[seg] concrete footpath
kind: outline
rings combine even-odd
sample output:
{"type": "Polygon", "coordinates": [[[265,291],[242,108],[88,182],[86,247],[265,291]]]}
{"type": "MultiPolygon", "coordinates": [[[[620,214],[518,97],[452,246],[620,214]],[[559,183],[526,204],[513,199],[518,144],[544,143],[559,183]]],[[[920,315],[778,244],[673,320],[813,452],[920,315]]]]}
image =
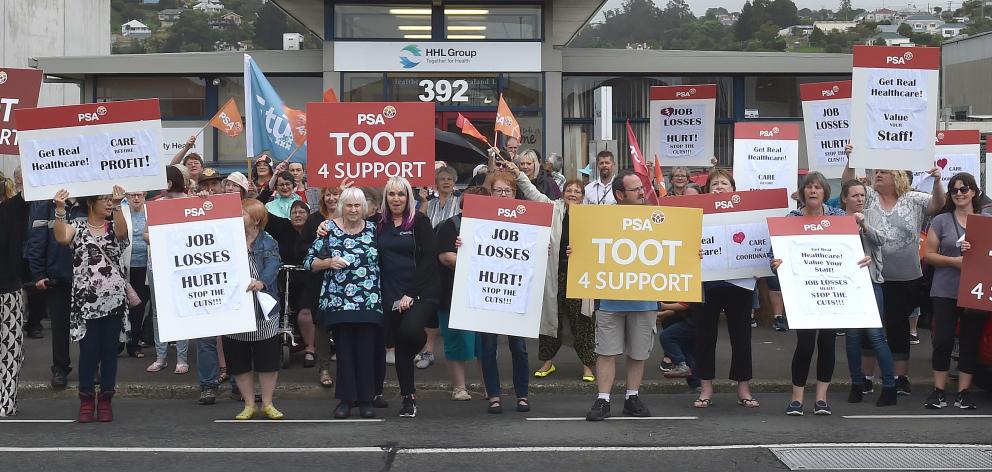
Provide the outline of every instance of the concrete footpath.
{"type": "MultiPolygon", "coordinates": [[[[119,359],[118,394],[124,396],[155,398],[196,398],[199,391],[197,380],[195,346],[191,344],[189,356],[190,370],[188,374],[174,375],[175,347],[170,347],[168,368],[157,373],[146,373],[145,368],[155,359],[154,348],[145,348],[145,359],[132,358],[123,353],[119,359]]],[[[785,392],[791,388],[790,366],[796,338],[794,332],[777,332],[767,326],[760,326],[752,332],[753,372],[752,388],[756,393],[785,392]]],[[[25,362],[19,380],[19,397],[24,398],[39,398],[55,396],[75,396],[76,370],[69,375],[69,389],[57,393],[50,388],[51,340],[46,319],[45,337],[41,339],[25,339],[25,362]]],[[[558,371],[543,379],[533,378],[533,370],[539,367],[537,339],[527,341],[530,357],[530,389],[536,393],[595,393],[595,385],[581,381],[582,368],[573,350],[564,345],[554,361],[558,371]]],[[[302,352],[293,355],[291,365],[279,373],[278,396],[285,398],[327,397],[332,395],[332,389],[323,388],[317,381],[317,368],[304,368],[302,352]]],[[[929,330],[920,330],[921,344],[912,346],[910,378],[914,385],[914,395],[922,395],[931,385],[929,330]]],[[[658,367],[664,354],[657,343],[646,370],[642,391],[646,393],[684,393],[688,390],[684,380],[664,378],[658,367]]],[[[432,367],[415,372],[419,391],[440,392],[450,390],[450,382],[443,354],[442,340],[438,339],[436,350],[438,360],[432,367]]],[[[728,335],[721,321],[717,355],[717,390],[724,392],[733,392],[734,384],[726,379],[730,364],[730,348],[728,335]]],[[[850,382],[843,337],[838,335],[835,346],[836,359],[834,375],[835,391],[845,390],[850,382]]],[[[510,354],[503,340],[500,350],[501,378],[505,392],[512,392],[510,354]]],[[[468,374],[469,391],[480,396],[483,390],[481,372],[477,364],[471,364],[468,374]]],[[[387,370],[387,394],[398,391],[394,369],[390,366],[387,370]]],[[[78,364],[78,345],[71,346],[73,368],[78,364]]],[[[811,371],[810,382],[815,381],[815,366],[811,371]]],[[[617,380],[618,384],[623,382],[622,373],[617,380]]]]}

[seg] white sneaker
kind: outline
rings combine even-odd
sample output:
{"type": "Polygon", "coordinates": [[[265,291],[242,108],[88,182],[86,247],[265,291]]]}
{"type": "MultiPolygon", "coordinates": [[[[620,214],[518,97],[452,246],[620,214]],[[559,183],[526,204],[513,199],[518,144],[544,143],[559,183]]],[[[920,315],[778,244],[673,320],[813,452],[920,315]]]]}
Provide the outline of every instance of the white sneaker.
{"type": "Polygon", "coordinates": [[[416,368],[421,369],[426,369],[435,363],[435,358],[433,352],[422,352],[415,357],[415,364],[416,368]]]}
{"type": "Polygon", "coordinates": [[[463,389],[459,389],[452,392],[451,399],[455,401],[468,401],[473,400],[471,396],[467,391],[463,389]]]}
{"type": "Polygon", "coordinates": [[[386,364],[389,365],[395,365],[395,351],[393,350],[387,350],[386,353],[386,364]]]}

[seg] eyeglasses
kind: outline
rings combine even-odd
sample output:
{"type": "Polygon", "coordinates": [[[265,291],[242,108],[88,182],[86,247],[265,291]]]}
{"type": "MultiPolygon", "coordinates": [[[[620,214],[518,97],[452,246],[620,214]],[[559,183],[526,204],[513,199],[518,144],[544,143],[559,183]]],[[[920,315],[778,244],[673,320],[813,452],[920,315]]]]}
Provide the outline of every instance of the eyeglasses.
{"type": "Polygon", "coordinates": [[[514,191],[510,188],[493,188],[492,193],[498,195],[512,195],[514,191]]]}
{"type": "Polygon", "coordinates": [[[969,186],[965,185],[966,186],[957,187],[953,187],[948,189],[948,193],[952,195],[956,193],[965,194],[966,194],[972,190],[969,186]]]}

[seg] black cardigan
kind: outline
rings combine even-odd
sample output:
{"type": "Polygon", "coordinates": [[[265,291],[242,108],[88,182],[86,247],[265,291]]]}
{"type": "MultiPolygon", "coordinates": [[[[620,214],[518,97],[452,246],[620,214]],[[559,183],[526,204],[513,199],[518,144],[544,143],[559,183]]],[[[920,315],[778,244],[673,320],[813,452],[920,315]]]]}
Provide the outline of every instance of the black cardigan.
{"type": "MultiPolygon", "coordinates": [[[[419,298],[436,301],[439,297],[440,282],[436,249],[434,230],[429,218],[418,212],[414,215],[413,228],[415,247],[415,269],[411,286],[404,291],[404,295],[415,299],[419,298]]],[[[381,231],[383,223],[379,223],[379,231],[381,231]]]]}
{"type": "Polygon", "coordinates": [[[28,224],[29,204],[25,202],[22,195],[19,194],[0,203],[0,220],[5,228],[0,231],[0,264],[3,268],[0,272],[0,293],[10,293],[21,289],[22,266],[24,258],[24,248],[28,224]]]}

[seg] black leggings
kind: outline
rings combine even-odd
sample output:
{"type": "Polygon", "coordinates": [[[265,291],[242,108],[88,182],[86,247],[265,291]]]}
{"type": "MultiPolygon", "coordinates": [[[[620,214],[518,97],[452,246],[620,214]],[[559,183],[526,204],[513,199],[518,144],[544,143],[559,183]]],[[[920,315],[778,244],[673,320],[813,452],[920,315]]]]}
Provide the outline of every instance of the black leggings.
{"type": "Polygon", "coordinates": [[[147,305],[151,299],[149,286],[146,283],[146,267],[130,267],[129,280],[131,285],[141,300],[140,304],[134,307],[129,307],[128,317],[131,329],[128,344],[128,353],[136,352],[139,341],[142,341],[143,323],[147,305]]]}
{"type": "Polygon", "coordinates": [[[730,339],[732,354],[729,378],[735,381],[749,381],[752,377],[752,362],[750,314],[753,292],[737,286],[722,284],[705,290],[705,302],[701,310],[695,310],[692,319],[695,329],[695,365],[693,369],[696,376],[703,380],[713,380],[715,376],[715,362],[719,317],[721,310],[726,314],[728,331],[730,339]]]}
{"type": "Polygon", "coordinates": [[[971,374],[975,372],[978,362],[980,343],[987,317],[987,313],[958,307],[956,299],[932,297],[933,313],[933,339],[932,370],[939,372],[945,372],[949,370],[956,329],[960,332],[959,341],[959,353],[958,370],[963,373],[971,374]],[[960,319],[960,329],[958,330],[958,323],[960,319]]]}
{"type": "Polygon", "coordinates": [[[437,312],[437,303],[431,301],[417,300],[410,309],[402,313],[394,311],[389,313],[388,319],[395,337],[396,348],[395,353],[395,367],[402,396],[415,394],[414,365],[414,358],[426,344],[426,334],[424,329],[437,312]]]}
{"type": "Polygon", "coordinates": [[[804,387],[807,381],[814,349],[817,351],[817,362],[816,375],[817,381],[827,383],[831,381],[834,369],[835,359],[835,347],[836,329],[802,329],[796,330],[797,342],[792,361],[792,382],[795,387],[804,387]]]}
{"type": "Polygon", "coordinates": [[[916,305],[916,298],[915,294],[919,285],[919,279],[905,281],[886,281],[882,283],[883,297],[883,321],[887,340],[891,350],[894,361],[905,361],[909,359],[910,348],[909,329],[909,317],[916,305]]]}

